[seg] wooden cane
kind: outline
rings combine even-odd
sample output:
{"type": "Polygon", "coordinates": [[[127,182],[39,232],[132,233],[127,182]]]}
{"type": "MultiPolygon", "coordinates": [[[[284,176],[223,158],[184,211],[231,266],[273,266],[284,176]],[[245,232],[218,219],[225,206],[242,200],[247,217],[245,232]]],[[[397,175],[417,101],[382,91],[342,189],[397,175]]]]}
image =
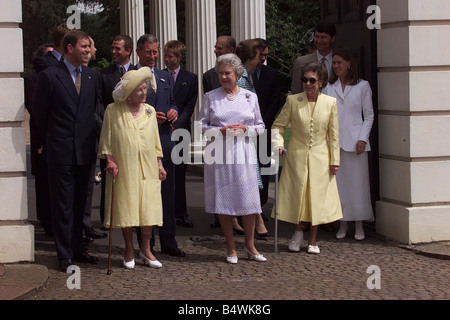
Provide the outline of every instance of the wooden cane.
{"type": "Polygon", "coordinates": [[[107,275],[109,275],[112,273],[111,268],[112,240],[112,235],[113,215],[113,210],[114,196],[114,192],[115,178],[113,178],[112,186],[111,199],[110,221],[109,234],[109,247],[108,266],[107,275]]]}

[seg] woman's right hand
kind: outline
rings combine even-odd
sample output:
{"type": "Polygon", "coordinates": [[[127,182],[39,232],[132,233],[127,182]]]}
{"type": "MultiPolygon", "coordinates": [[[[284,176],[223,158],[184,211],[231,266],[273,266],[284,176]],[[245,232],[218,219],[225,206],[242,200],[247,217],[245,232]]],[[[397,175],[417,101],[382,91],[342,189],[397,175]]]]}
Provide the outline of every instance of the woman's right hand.
{"type": "Polygon", "coordinates": [[[285,151],[284,147],[278,147],[279,155],[280,156],[284,156],[285,155],[285,151]]]}
{"type": "Polygon", "coordinates": [[[113,178],[117,178],[116,177],[118,173],[118,167],[114,160],[111,156],[108,156],[107,158],[107,162],[106,171],[114,176],[113,177],[113,178]]]}

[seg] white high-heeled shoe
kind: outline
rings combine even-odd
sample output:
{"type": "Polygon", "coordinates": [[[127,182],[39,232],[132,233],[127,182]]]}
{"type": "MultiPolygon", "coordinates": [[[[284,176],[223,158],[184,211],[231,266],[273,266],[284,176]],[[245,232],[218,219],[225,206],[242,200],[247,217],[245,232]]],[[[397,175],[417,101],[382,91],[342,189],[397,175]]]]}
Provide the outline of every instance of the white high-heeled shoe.
{"type": "Polygon", "coordinates": [[[161,268],[162,266],[162,264],[157,260],[151,260],[141,251],[140,250],[139,255],[143,260],[143,262],[146,266],[147,265],[152,268],[161,268]]]}
{"type": "Polygon", "coordinates": [[[341,222],[340,225],[338,232],[336,233],[336,237],[337,239],[341,239],[345,238],[349,227],[348,228],[348,224],[345,220],[345,222],[341,222]]]}
{"type": "Polygon", "coordinates": [[[236,256],[227,256],[227,259],[226,259],[228,263],[233,264],[237,264],[238,260],[238,257],[236,256]]]}
{"type": "Polygon", "coordinates": [[[134,269],[135,267],[135,261],[134,259],[132,260],[128,262],[127,263],[124,259],[123,262],[123,267],[126,269],[134,269]]]}
{"type": "Polygon", "coordinates": [[[268,260],[261,254],[254,254],[249,251],[245,246],[244,248],[244,253],[247,254],[248,258],[260,262],[264,262],[268,260]]]}
{"type": "Polygon", "coordinates": [[[295,232],[288,247],[290,251],[297,252],[301,251],[300,250],[300,247],[303,240],[303,231],[295,231],[295,232]]]}

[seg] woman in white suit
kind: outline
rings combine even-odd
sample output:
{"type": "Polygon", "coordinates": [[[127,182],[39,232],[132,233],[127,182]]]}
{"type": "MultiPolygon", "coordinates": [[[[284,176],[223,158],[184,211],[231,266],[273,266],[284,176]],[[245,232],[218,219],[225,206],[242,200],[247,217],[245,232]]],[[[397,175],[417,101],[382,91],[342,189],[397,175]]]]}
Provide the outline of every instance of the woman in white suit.
{"type": "Polygon", "coordinates": [[[333,54],[333,70],[325,93],[336,98],[338,107],[340,152],[340,169],[336,176],[344,218],[340,222],[340,227],[336,235],[339,240],[346,236],[349,221],[355,221],[355,240],[364,240],[363,221],[373,221],[374,217],[371,202],[368,163],[368,152],[370,148],[369,138],[374,119],[372,100],[372,91],[368,82],[359,78],[355,70],[351,53],[345,49],[338,49],[333,54]]]}

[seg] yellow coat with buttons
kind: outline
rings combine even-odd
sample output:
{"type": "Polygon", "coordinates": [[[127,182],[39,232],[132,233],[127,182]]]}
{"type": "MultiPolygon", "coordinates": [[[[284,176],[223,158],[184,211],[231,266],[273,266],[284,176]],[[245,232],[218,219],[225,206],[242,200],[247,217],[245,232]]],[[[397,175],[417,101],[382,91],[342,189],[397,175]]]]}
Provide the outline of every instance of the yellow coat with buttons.
{"type": "Polygon", "coordinates": [[[272,145],[277,147],[284,146],[284,130],[291,124],[291,136],[287,150],[279,183],[278,200],[278,220],[296,224],[300,221],[311,222],[312,225],[326,224],[342,218],[342,211],[335,176],[330,174],[330,165],[339,166],[340,157],[339,146],[339,129],[336,99],[320,93],[312,113],[308,104],[308,100],[305,92],[302,93],[288,96],[285,104],[271,128],[279,131],[272,131],[272,145]]]}

